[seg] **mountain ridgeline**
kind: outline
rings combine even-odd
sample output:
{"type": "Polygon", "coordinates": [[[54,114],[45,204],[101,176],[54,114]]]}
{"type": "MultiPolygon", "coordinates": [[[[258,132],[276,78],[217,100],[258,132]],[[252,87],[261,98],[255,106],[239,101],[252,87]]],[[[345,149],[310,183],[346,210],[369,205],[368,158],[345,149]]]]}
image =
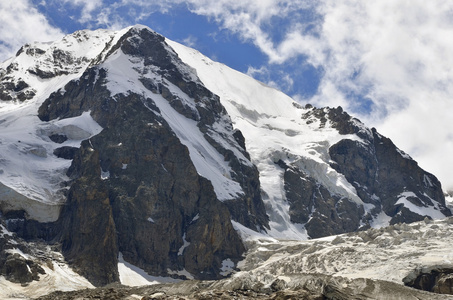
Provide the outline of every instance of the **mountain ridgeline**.
{"type": "MultiPolygon", "coordinates": [[[[203,279],[219,279],[229,275],[246,251],[243,239],[252,232],[279,238],[315,238],[393,224],[450,216],[440,183],[435,176],[421,169],[415,161],[375,130],[367,128],[340,108],[315,108],[309,105],[303,107],[280,93],[250,78],[242,80],[235,72],[183,47],[177,46],[146,27],[136,26],[120,31],[76,32],[51,45],[38,43],[24,46],[16,56],[1,65],[0,99],[8,111],[0,124],[7,132],[27,116],[33,116],[33,123],[26,128],[29,139],[2,138],[2,142],[30,161],[30,169],[38,162],[47,163],[52,172],[36,171],[36,182],[44,182],[52,187],[41,193],[40,184],[22,184],[20,189],[12,183],[11,178],[21,179],[20,165],[0,151],[0,205],[2,227],[23,240],[41,239],[60,250],[72,267],[92,283],[99,286],[119,281],[118,261],[119,257],[155,276],[203,279]],[[248,81],[252,92],[234,87],[248,81]],[[80,45],[92,47],[90,54],[84,55],[80,45]],[[219,69],[228,79],[215,77],[219,69]],[[239,93],[257,95],[240,98],[239,93]],[[269,97],[259,97],[262,89],[269,97]],[[272,120],[283,120],[276,125],[272,120]]],[[[27,275],[27,262],[13,253],[9,237],[4,234],[0,236],[0,273],[21,283],[34,280],[33,276],[14,275],[7,264],[20,263],[27,275]]]]}

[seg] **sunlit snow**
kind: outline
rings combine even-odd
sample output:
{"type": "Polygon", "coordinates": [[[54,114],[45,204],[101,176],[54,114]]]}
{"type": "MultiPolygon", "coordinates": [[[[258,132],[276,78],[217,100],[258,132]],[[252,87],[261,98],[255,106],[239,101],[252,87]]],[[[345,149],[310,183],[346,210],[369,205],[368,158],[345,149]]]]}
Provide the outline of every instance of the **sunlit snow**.
{"type": "Polygon", "coordinates": [[[306,239],[307,237],[303,224],[294,224],[290,222],[289,213],[289,205],[286,200],[282,177],[284,171],[275,163],[280,160],[296,165],[325,186],[332,192],[350,199],[360,205],[364,204],[356,194],[355,188],[340,174],[330,167],[329,163],[328,148],[342,139],[346,138],[358,140],[358,136],[352,135],[341,136],[336,129],[330,127],[328,122],[324,128],[320,129],[318,121],[308,124],[301,116],[309,110],[301,107],[288,96],[222,64],[214,62],[197,51],[167,39],[167,43],[172,46],[184,62],[195,68],[200,79],[209,89],[218,95],[233,121],[234,127],[240,129],[245,138],[247,150],[260,173],[261,187],[264,193],[263,199],[270,218],[271,229],[269,233],[275,237],[295,239],[306,239]]]}
{"type": "MultiPolygon", "coordinates": [[[[398,201],[394,204],[396,205],[401,204],[408,209],[413,212],[420,215],[427,215],[431,217],[433,219],[440,219],[445,218],[445,215],[441,212],[437,206],[437,202],[435,201],[431,201],[436,205],[432,206],[420,207],[411,202],[408,198],[412,197],[414,198],[418,198],[415,193],[411,192],[402,192],[398,197],[398,201]]],[[[428,197],[426,194],[424,196],[428,197]]]]}
{"type": "Polygon", "coordinates": [[[128,286],[137,286],[150,285],[164,283],[172,283],[182,281],[180,280],[168,277],[152,276],[147,273],[143,270],[125,261],[123,257],[122,253],[119,253],[118,262],[118,270],[121,283],[128,286]]]}

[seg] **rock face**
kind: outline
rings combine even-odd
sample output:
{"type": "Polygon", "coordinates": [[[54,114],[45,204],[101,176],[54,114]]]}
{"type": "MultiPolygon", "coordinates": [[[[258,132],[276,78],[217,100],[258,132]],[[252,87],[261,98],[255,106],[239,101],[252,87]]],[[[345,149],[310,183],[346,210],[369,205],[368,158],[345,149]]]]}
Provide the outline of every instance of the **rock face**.
{"type": "MultiPolygon", "coordinates": [[[[366,203],[374,206],[364,218],[384,212],[387,216],[391,217],[390,224],[407,223],[423,220],[427,215],[414,213],[409,207],[414,205],[423,208],[428,208],[445,216],[451,216],[451,211],[445,206],[445,200],[440,183],[435,176],[421,169],[415,161],[395,146],[391,140],[379,134],[374,128],[366,131],[353,124],[351,116],[348,120],[344,118],[337,123],[340,133],[355,133],[362,139],[357,141],[347,140],[342,140],[329,149],[329,153],[333,161],[332,166],[339,172],[345,175],[346,179],[354,186],[359,197],[366,203]]],[[[339,119],[338,114],[346,117],[347,113],[331,110],[330,114],[339,119]]]]}
{"type": "Polygon", "coordinates": [[[288,166],[280,163],[285,170],[284,177],[284,181],[287,199],[290,205],[291,222],[305,224],[305,227],[310,237],[316,238],[348,232],[356,231],[360,225],[360,216],[364,214],[363,208],[350,200],[332,193],[324,186],[318,183],[311,177],[297,168],[288,166]]]}
{"type": "Polygon", "coordinates": [[[411,274],[403,279],[405,285],[421,290],[432,292],[440,294],[448,294],[453,295],[453,269],[447,268],[436,268],[429,271],[424,272],[420,270],[415,274],[411,274]]]}
{"type": "Polygon", "coordinates": [[[409,223],[422,220],[429,215],[421,213],[414,213],[411,207],[427,208],[433,215],[451,216],[451,212],[446,206],[440,183],[435,176],[421,169],[416,162],[394,145],[391,140],[382,136],[374,129],[365,128],[360,122],[350,116],[340,108],[313,109],[303,117],[309,122],[313,122],[313,118],[319,119],[321,129],[329,121],[342,135],[355,134],[359,139],[342,139],[328,149],[328,154],[331,160],[331,167],[339,173],[355,188],[357,195],[363,203],[359,203],[355,200],[336,194],[315,180],[308,174],[296,166],[288,165],[281,161],[277,163],[285,170],[284,181],[287,199],[290,205],[290,213],[291,221],[304,224],[310,237],[315,238],[363,229],[372,226],[373,219],[383,213],[389,220],[390,224],[403,223],[409,223]]]}
{"type": "MultiPolygon", "coordinates": [[[[133,29],[112,48],[111,52],[120,51],[132,57],[145,58],[145,66],[157,67],[164,81],[158,85],[145,76],[139,79],[150,92],[147,97],[133,92],[112,96],[106,87],[107,73],[101,66],[88,69],[82,79],[70,82],[64,89],[68,92],[52,94],[39,109],[39,116],[42,120],[49,121],[56,118],[70,118],[90,110],[93,118],[104,128],[102,132],[84,143],[74,159],[68,173],[72,181],[67,204],[62,210],[61,217],[63,251],[69,261],[75,264],[81,273],[98,286],[119,280],[116,266],[119,251],[124,259],[156,275],[178,274],[184,270],[201,279],[219,278],[223,261],[227,259],[238,262],[245,249],[230,220],[234,219],[248,227],[267,228],[267,217],[260,196],[258,173],[253,165],[244,163],[229,149],[220,144],[212,135],[213,127],[222,122],[228,122],[228,117],[218,98],[197,82],[189,81],[187,77],[174,62],[178,58],[167,49],[163,37],[144,29],[140,31],[133,29]],[[176,136],[156,105],[152,97],[163,97],[180,114],[195,121],[206,139],[231,166],[233,179],[240,182],[243,192],[240,197],[220,202],[210,182],[198,174],[187,148],[176,136]],[[167,81],[177,86],[197,103],[196,107],[189,107],[165,85],[167,81]]],[[[241,134],[232,130],[231,124],[227,124],[223,137],[247,158],[247,154],[236,138],[241,134]]]]}
{"type": "Polygon", "coordinates": [[[39,276],[45,273],[44,269],[36,262],[28,256],[28,250],[23,244],[18,243],[16,234],[8,230],[7,227],[17,230],[22,224],[14,224],[21,221],[18,218],[10,219],[9,225],[3,222],[3,217],[0,213],[0,275],[4,276],[8,281],[25,285],[34,280],[39,280],[39,276]]]}

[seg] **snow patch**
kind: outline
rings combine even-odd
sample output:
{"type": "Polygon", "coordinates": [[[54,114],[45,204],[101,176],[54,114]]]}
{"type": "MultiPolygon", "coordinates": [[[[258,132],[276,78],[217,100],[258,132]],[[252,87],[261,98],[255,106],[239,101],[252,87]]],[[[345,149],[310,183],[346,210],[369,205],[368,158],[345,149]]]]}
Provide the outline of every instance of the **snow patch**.
{"type": "Polygon", "coordinates": [[[379,228],[387,226],[390,224],[391,217],[387,215],[384,211],[382,211],[375,217],[374,217],[370,223],[371,227],[375,228],[379,228]]]}
{"type": "Polygon", "coordinates": [[[446,205],[453,213],[453,192],[450,196],[450,194],[446,194],[445,197],[446,205]]]}
{"type": "Polygon", "coordinates": [[[19,255],[25,259],[29,260],[33,258],[30,255],[23,253],[23,251],[17,248],[11,248],[13,249],[8,249],[4,251],[7,253],[13,254],[17,254],[19,255]]]}
{"type": "Polygon", "coordinates": [[[406,153],[398,148],[396,148],[397,151],[403,158],[411,160],[413,159],[406,153]]]}
{"type": "Polygon", "coordinates": [[[191,224],[192,223],[198,220],[199,218],[199,213],[191,220],[191,224]]]}
{"type": "Polygon", "coordinates": [[[0,236],[2,239],[5,235],[8,236],[12,237],[13,235],[14,234],[6,229],[8,228],[6,228],[1,224],[0,223],[1,234],[0,232],[0,236]]]}
{"type": "Polygon", "coordinates": [[[110,178],[110,172],[108,171],[103,171],[101,167],[101,180],[106,180],[110,178]]]}
{"type": "Polygon", "coordinates": [[[194,276],[186,270],[185,269],[181,270],[173,271],[175,270],[167,269],[167,273],[171,275],[175,275],[182,276],[190,280],[193,280],[194,278],[194,276]]]}
{"type": "Polygon", "coordinates": [[[431,180],[427,174],[424,174],[423,179],[424,185],[427,187],[432,187],[434,186],[431,180]]]}
{"type": "Polygon", "coordinates": [[[129,286],[137,286],[152,285],[164,283],[174,283],[182,280],[175,279],[168,277],[152,276],[147,273],[143,270],[125,261],[121,252],[120,251],[118,259],[118,270],[121,284],[129,286]]]}
{"type": "Polygon", "coordinates": [[[414,198],[418,198],[415,193],[409,191],[401,193],[398,197],[398,201],[394,204],[396,205],[401,204],[408,209],[413,212],[421,216],[425,216],[426,215],[432,218],[433,219],[441,219],[445,218],[445,215],[440,211],[438,207],[438,203],[434,201],[435,205],[433,206],[425,206],[421,207],[414,204],[407,198],[411,197],[414,198]]]}
{"type": "Polygon", "coordinates": [[[184,255],[183,254],[183,253],[186,247],[187,248],[190,244],[191,243],[186,240],[186,233],[184,233],[182,238],[183,240],[183,244],[178,251],[178,256],[184,255]]]}

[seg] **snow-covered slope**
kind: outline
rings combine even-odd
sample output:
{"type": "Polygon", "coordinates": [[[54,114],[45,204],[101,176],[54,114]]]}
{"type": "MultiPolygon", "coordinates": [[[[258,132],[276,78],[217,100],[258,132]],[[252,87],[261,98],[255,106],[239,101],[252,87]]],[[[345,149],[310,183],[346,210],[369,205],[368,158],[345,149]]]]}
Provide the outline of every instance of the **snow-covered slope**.
{"type": "MultiPolygon", "coordinates": [[[[284,170],[276,163],[280,160],[293,165],[313,178],[317,183],[326,187],[332,193],[348,199],[363,207],[366,215],[375,209],[375,205],[363,202],[358,196],[356,189],[343,175],[331,167],[332,161],[329,155],[329,148],[341,140],[349,139],[366,144],[357,134],[340,134],[329,119],[324,125],[320,119],[314,118],[308,121],[306,115],[311,111],[311,107],[304,108],[286,95],[220,63],[214,62],[197,51],[167,39],[167,43],[175,50],[184,62],[196,69],[200,79],[210,90],[219,95],[222,102],[232,119],[235,127],[240,129],[245,137],[247,149],[251,156],[253,162],[258,168],[262,185],[263,196],[270,219],[270,235],[279,238],[306,239],[307,235],[302,224],[291,222],[288,201],[286,200],[283,176],[284,170]]],[[[435,204],[421,208],[404,199],[404,195],[413,194],[409,191],[401,194],[397,203],[402,203],[412,212],[438,219],[445,217],[435,204]]],[[[391,218],[382,211],[377,214],[371,214],[370,225],[376,227],[388,225],[391,218]]],[[[373,133],[357,120],[352,120],[362,134],[371,137],[373,133]]],[[[410,159],[408,155],[396,148],[403,157],[410,159]]]]}
{"type": "Polygon", "coordinates": [[[31,217],[42,222],[55,221],[58,217],[60,206],[65,200],[63,182],[67,179],[65,173],[70,165],[70,161],[56,157],[53,152],[57,146],[80,146],[80,142],[98,133],[102,130],[91,117],[89,113],[70,120],[56,120],[52,122],[42,122],[37,116],[38,109],[42,103],[51,93],[61,89],[71,80],[79,78],[87,68],[108,51],[110,47],[125,31],[115,32],[99,30],[97,31],[80,31],[65,37],[61,40],[49,43],[35,43],[22,46],[17,56],[2,63],[0,69],[3,84],[10,83],[17,87],[13,90],[18,90],[19,82],[25,82],[27,86],[19,92],[30,91],[33,97],[23,102],[16,99],[18,91],[2,96],[12,98],[7,101],[0,101],[0,195],[2,195],[2,206],[7,210],[25,209],[31,217]],[[53,143],[47,136],[64,134],[69,138],[61,145],[53,143]]]}

